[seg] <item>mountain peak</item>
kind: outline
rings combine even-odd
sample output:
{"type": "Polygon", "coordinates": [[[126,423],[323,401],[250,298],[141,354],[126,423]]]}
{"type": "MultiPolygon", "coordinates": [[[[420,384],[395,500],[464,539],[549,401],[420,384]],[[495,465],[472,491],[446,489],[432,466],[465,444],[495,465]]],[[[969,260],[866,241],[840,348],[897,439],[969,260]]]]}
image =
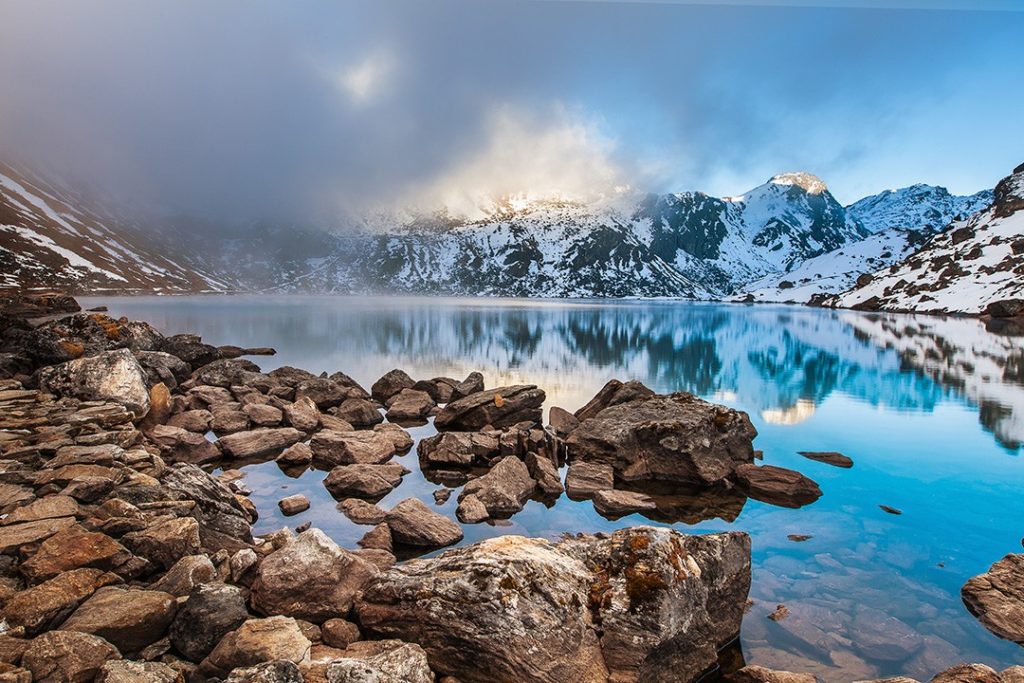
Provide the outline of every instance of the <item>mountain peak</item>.
{"type": "Polygon", "coordinates": [[[822,194],[828,190],[827,185],[819,178],[811,173],[803,172],[789,172],[776,175],[769,179],[770,184],[798,186],[810,194],[822,194]]]}

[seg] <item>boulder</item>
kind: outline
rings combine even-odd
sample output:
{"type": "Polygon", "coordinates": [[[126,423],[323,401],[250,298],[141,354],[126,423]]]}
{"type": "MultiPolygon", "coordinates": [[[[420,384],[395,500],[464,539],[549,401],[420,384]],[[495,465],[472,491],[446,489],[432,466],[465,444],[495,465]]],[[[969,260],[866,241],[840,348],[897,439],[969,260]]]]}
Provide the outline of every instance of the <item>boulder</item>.
{"type": "Polygon", "coordinates": [[[371,428],[375,425],[382,423],[384,419],[376,405],[368,400],[361,398],[349,398],[339,405],[334,416],[344,421],[356,428],[371,428]]]}
{"type": "Polygon", "coordinates": [[[216,575],[216,571],[210,559],[204,555],[190,555],[180,559],[157,581],[150,586],[151,590],[166,592],[176,597],[187,597],[195,586],[212,581],[216,575]]]}
{"type": "Polygon", "coordinates": [[[117,573],[130,578],[140,567],[140,563],[127,548],[105,534],[90,532],[78,525],[72,525],[60,531],[43,542],[34,555],[22,563],[20,569],[22,574],[34,583],[50,579],[64,572],[80,568],[94,568],[117,573]]]}
{"type": "Polygon", "coordinates": [[[245,600],[240,589],[231,585],[211,583],[194,586],[170,626],[169,633],[170,642],[179,653],[192,662],[200,662],[207,656],[226,634],[240,627],[249,617],[245,600]]]}
{"type": "Polygon", "coordinates": [[[415,385],[415,381],[406,373],[399,369],[393,369],[377,380],[371,387],[370,391],[372,398],[383,404],[387,402],[390,398],[398,394],[403,390],[410,389],[415,385]]]}
{"type": "Polygon", "coordinates": [[[434,399],[428,393],[412,389],[404,389],[389,400],[386,415],[387,419],[392,422],[407,421],[411,422],[425,420],[436,406],[434,399]]]}
{"type": "Polygon", "coordinates": [[[98,589],[122,581],[117,575],[93,568],[83,568],[64,572],[38,585],[19,592],[7,600],[0,612],[0,617],[13,627],[22,626],[31,635],[60,625],[63,620],[98,589]]]}
{"type": "Polygon", "coordinates": [[[413,498],[407,498],[387,512],[386,523],[390,529],[393,540],[396,544],[418,548],[440,548],[462,540],[463,533],[459,525],[447,517],[432,510],[420,500],[413,498]]]}
{"type": "Polygon", "coordinates": [[[754,456],[752,440],[757,434],[746,413],[710,403],[686,393],[637,399],[613,405],[582,421],[565,441],[574,463],[580,461],[610,465],[614,468],[616,478],[626,481],[659,480],[704,485],[722,482],[733,473],[738,465],[752,462],[754,456]]]}
{"type": "Polygon", "coordinates": [[[368,525],[377,525],[384,521],[387,512],[378,506],[357,498],[350,498],[342,501],[338,504],[338,508],[355,524],[368,525]]]}
{"type": "Polygon", "coordinates": [[[594,507],[603,516],[615,518],[630,514],[656,511],[657,507],[656,502],[648,495],[638,492],[608,489],[597,492],[593,498],[594,507]]]}
{"type": "Polygon", "coordinates": [[[180,673],[168,665],[160,662],[143,662],[120,660],[109,660],[101,667],[96,679],[96,683],[184,683],[184,679],[180,673]]]}
{"type": "MultiPolygon", "coordinates": [[[[147,436],[160,448],[161,456],[166,460],[172,462],[187,462],[197,464],[205,464],[221,458],[221,452],[217,445],[205,438],[204,434],[168,424],[155,426],[147,432],[147,436]]],[[[193,413],[205,413],[208,411],[187,411],[193,413]]]]}
{"type": "Polygon", "coordinates": [[[341,465],[332,469],[324,480],[324,485],[335,498],[358,497],[376,499],[383,497],[401,483],[402,477],[410,471],[395,462],[385,464],[363,464],[341,465]]]}
{"type": "Polygon", "coordinates": [[[121,404],[138,418],[144,417],[149,410],[150,404],[146,374],[129,349],[118,349],[44,368],[39,372],[39,385],[42,390],[61,396],[66,396],[88,401],[108,401],[121,404]]]}
{"type": "Polygon", "coordinates": [[[315,402],[309,396],[299,396],[293,403],[287,404],[282,408],[285,423],[303,432],[313,432],[320,426],[320,412],[315,402]]]}
{"type": "Polygon", "coordinates": [[[95,680],[99,671],[106,661],[120,659],[117,649],[103,638],[85,633],[60,630],[48,632],[32,640],[22,659],[22,666],[31,672],[33,681],[41,683],[89,683],[95,680]]]}
{"type": "Polygon", "coordinates": [[[961,597],[966,607],[980,622],[984,627],[999,637],[1024,645],[1024,554],[1009,554],[990,567],[988,571],[972,578],[965,583],[961,590],[961,597]]]}
{"type": "Polygon", "coordinates": [[[394,442],[386,433],[371,430],[349,431],[338,431],[326,429],[315,434],[310,442],[310,446],[314,464],[320,467],[332,467],[337,465],[358,464],[377,464],[388,462],[396,453],[394,442]]]}
{"type": "Polygon", "coordinates": [[[469,374],[466,379],[458,383],[453,387],[449,402],[458,400],[485,390],[484,379],[481,373],[474,371],[469,374]]]}
{"type": "Polygon", "coordinates": [[[389,423],[375,425],[372,430],[386,435],[392,441],[397,453],[403,454],[409,451],[412,447],[414,442],[410,434],[397,424],[389,423]]]}
{"type": "Polygon", "coordinates": [[[1024,299],[1016,298],[1011,298],[990,302],[986,308],[986,313],[994,318],[1008,318],[1024,315],[1024,299]]]}
{"type": "Polygon", "coordinates": [[[298,535],[296,539],[267,556],[260,565],[252,589],[252,603],[254,608],[264,614],[289,616],[319,623],[333,617],[344,617],[351,609],[354,597],[364,584],[378,573],[375,567],[337,545],[318,529],[311,529],[298,535]]]}
{"type": "Polygon", "coordinates": [[[489,472],[467,483],[460,494],[460,500],[469,495],[473,495],[484,505],[490,517],[507,517],[521,510],[525,503],[534,492],[536,484],[523,461],[514,456],[507,456],[495,465],[489,472]]]}
{"type": "Polygon", "coordinates": [[[321,411],[340,405],[351,393],[349,388],[338,382],[325,378],[315,378],[301,381],[295,384],[295,401],[308,397],[321,411]]]}
{"type": "Polygon", "coordinates": [[[191,432],[195,432],[200,434],[204,434],[209,431],[212,419],[212,413],[208,410],[202,409],[189,410],[173,415],[166,421],[166,425],[179,428],[191,432]]]}
{"type": "Polygon", "coordinates": [[[486,507],[475,495],[470,494],[462,497],[456,511],[456,515],[461,522],[468,524],[476,524],[487,520],[491,517],[486,507]]]}
{"type": "Polygon", "coordinates": [[[321,626],[321,631],[323,643],[328,646],[340,649],[345,649],[352,643],[361,640],[361,634],[357,625],[344,619],[336,618],[332,618],[324,622],[321,626]]]}
{"type": "Polygon", "coordinates": [[[750,538],[740,533],[686,536],[671,530],[641,527],[615,532],[610,538],[582,537],[555,545],[543,540],[511,536],[493,538],[428,559],[414,560],[392,568],[371,581],[357,600],[356,608],[363,630],[377,638],[399,638],[422,645],[433,670],[466,683],[481,683],[634,680],[660,682],[693,680],[717,663],[717,650],[738,634],[750,581],[750,538]]]}
{"type": "Polygon", "coordinates": [[[422,465],[429,467],[467,467],[477,464],[484,464],[499,455],[499,440],[497,434],[478,432],[443,432],[434,436],[422,439],[417,446],[417,453],[422,465]]]}
{"type": "Polygon", "coordinates": [[[552,406],[549,411],[549,424],[552,430],[560,437],[566,437],[580,424],[580,420],[573,414],[557,406],[552,406]]]}
{"type": "Polygon", "coordinates": [[[303,434],[295,428],[286,427],[284,428],[264,428],[230,434],[220,437],[219,442],[225,455],[236,458],[256,458],[277,455],[286,448],[302,440],[303,434]]]}
{"type": "Polygon", "coordinates": [[[71,497],[60,495],[51,495],[36,500],[26,505],[15,509],[0,522],[1,526],[9,526],[13,524],[65,517],[76,517],[80,511],[78,503],[71,497]]]}
{"type": "Polygon", "coordinates": [[[211,429],[218,435],[224,435],[242,432],[249,429],[250,425],[248,416],[243,410],[232,408],[223,408],[219,409],[215,408],[212,412],[211,429]]]}
{"type": "Polygon", "coordinates": [[[769,465],[759,466],[751,464],[744,464],[736,467],[734,476],[737,483],[746,494],[754,499],[787,508],[798,508],[816,501],[822,494],[817,483],[796,471],[769,465]]]}
{"type": "Polygon", "coordinates": [[[307,443],[299,442],[287,448],[276,458],[276,462],[283,468],[298,467],[306,467],[310,465],[313,457],[311,448],[307,443]]]}
{"type": "Polygon", "coordinates": [[[277,661],[265,662],[254,666],[234,669],[228,676],[224,683],[304,683],[304,679],[299,668],[295,663],[285,660],[275,660],[277,661]]]}
{"type": "Polygon", "coordinates": [[[443,431],[478,431],[487,426],[500,429],[523,422],[540,423],[542,415],[541,407],[545,398],[545,392],[534,385],[518,385],[476,392],[467,397],[451,401],[437,414],[434,424],[437,429],[443,431]]]}
{"type": "Polygon", "coordinates": [[[201,669],[212,674],[223,675],[236,668],[252,666],[272,660],[285,660],[299,664],[309,659],[311,643],[302,633],[294,618],[279,616],[274,616],[264,619],[251,619],[245,622],[237,629],[226,634],[203,661],[201,669]]]}
{"type": "Polygon", "coordinates": [[[276,427],[281,424],[283,417],[283,411],[273,406],[257,403],[244,404],[243,410],[249,418],[250,422],[257,427],[276,427]]]}
{"type": "Polygon", "coordinates": [[[578,423],[594,417],[606,408],[636,400],[643,400],[657,396],[653,391],[638,381],[630,381],[623,383],[615,378],[606,383],[598,393],[585,405],[576,411],[574,415],[578,423]]]}
{"type": "Polygon", "coordinates": [[[122,542],[136,554],[165,569],[170,569],[177,561],[186,556],[197,554],[201,547],[200,530],[198,521],[191,517],[178,517],[180,518],[158,519],[142,530],[128,533],[122,537],[122,542]]]}
{"type": "Polygon", "coordinates": [[[615,471],[611,465],[598,463],[576,461],[570,464],[567,473],[565,483],[566,491],[570,498],[579,499],[589,498],[600,491],[613,489],[615,471]]]}
{"type": "Polygon", "coordinates": [[[1011,683],[989,666],[979,664],[959,664],[940,673],[931,679],[930,683],[1011,683]]]}
{"type": "Polygon", "coordinates": [[[380,523],[360,538],[356,543],[363,549],[381,550],[389,552],[393,552],[393,541],[390,529],[386,523],[380,523]]]}
{"type": "Polygon", "coordinates": [[[203,343],[200,336],[192,334],[180,334],[164,338],[159,350],[177,357],[189,365],[193,369],[201,367],[220,358],[220,352],[211,345],[203,343]]]}
{"type": "Polygon", "coordinates": [[[364,641],[352,643],[326,667],[326,683],[434,683],[434,675],[429,667],[426,653],[419,645],[407,643],[397,640],[384,640],[380,641],[364,641]]]}
{"type": "Polygon", "coordinates": [[[98,590],[77,608],[71,616],[61,625],[62,630],[88,633],[102,637],[123,653],[135,653],[163,637],[175,614],[177,606],[173,595],[156,591],[105,587],[98,590]]]}
{"type": "Polygon", "coordinates": [[[264,391],[274,384],[275,380],[261,373],[258,365],[245,359],[225,359],[221,358],[203,365],[193,372],[192,379],[197,385],[205,385],[226,388],[245,386],[260,387],[264,391]]]}
{"type": "Polygon", "coordinates": [[[537,487],[545,497],[556,497],[563,493],[564,489],[559,472],[554,463],[547,457],[531,452],[526,455],[525,461],[530,474],[536,482],[537,487]]]}
{"type": "Polygon", "coordinates": [[[302,494],[296,494],[284,498],[278,501],[278,505],[280,509],[285,516],[291,516],[302,512],[309,509],[310,503],[307,497],[302,494]]]}

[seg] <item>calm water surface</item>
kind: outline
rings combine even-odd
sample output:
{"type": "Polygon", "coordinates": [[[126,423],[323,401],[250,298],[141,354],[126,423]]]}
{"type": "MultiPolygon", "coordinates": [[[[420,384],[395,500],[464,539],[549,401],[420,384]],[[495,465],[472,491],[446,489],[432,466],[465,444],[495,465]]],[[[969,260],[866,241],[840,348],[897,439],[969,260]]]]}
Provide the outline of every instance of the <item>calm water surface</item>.
{"type": "MultiPolygon", "coordinates": [[[[753,603],[744,622],[741,645],[748,663],[815,673],[826,681],[846,681],[901,673],[924,679],[959,661],[981,661],[997,668],[1024,663],[1024,649],[990,635],[967,613],[959,598],[960,585],[1009,552],[1020,551],[1024,525],[1024,461],[1024,329],[989,329],[977,320],[864,314],[789,307],[754,307],[668,302],[594,303],[505,300],[255,297],[105,298],[87,302],[108,305],[112,314],[147,320],[166,333],[197,332],[209,343],[276,347],[278,356],[254,359],[266,370],[289,364],[316,372],[342,370],[366,386],[395,366],[419,378],[483,371],[488,387],[517,383],[534,383],[547,390],[548,404],[575,410],[611,378],[638,379],[659,392],[683,390],[747,411],[759,432],[755,447],[764,450],[764,462],[798,469],[819,482],[824,494],[815,504],[795,511],[750,501],[726,507],[717,518],[674,522],[681,531],[743,530],[753,535],[753,603]],[[837,450],[855,459],[848,471],[801,458],[798,450],[837,450]],[[893,640],[909,632],[918,649],[898,658],[866,640],[893,640]],[[791,615],[777,623],[766,618],[781,603],[791,615]],[[789,533],[813,536],[801,544],[786,539],[789,533]],[[899,517],[881,511],[880,503],[903,510],[899,517]]],[[[261,515],[257,533],[310,521],[350,548],[367,529],[347,521],[321,483],[325,473],[312,471],[289,479],[271,461],[243,468],[261,515]],[[314,503],[309,511],[287,519],[278,514],[277,499],[301,491],[314,503]]],[[[598,515],[590,504],[561,497],[551,508],[535,501],[506,523],[465,525],[466,543],[506,532],[553,538],[564,532],[592,532],[651,522],[636,514],[612,522],[598,515]]],[[[432,492],[438,488],[420,473],[414,453],[398,460],[413,471],[381,506],[415,495],[433,506],[432,492]]],[[[418,439],[436,432],[428,425],[409,430],[418,439]]],[[[456,495],[438,509],[454,518],[456,495]]]]}

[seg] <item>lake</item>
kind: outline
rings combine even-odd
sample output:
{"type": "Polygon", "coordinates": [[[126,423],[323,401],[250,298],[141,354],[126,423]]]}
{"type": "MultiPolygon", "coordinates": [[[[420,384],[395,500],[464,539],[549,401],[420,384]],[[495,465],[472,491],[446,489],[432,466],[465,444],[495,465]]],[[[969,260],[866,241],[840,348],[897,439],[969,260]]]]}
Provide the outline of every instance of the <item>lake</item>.
{"type": "MultiPolygon", "coordinates": [[[[111,315],[146,320],[165,333],[196,332],[208,343],[276,347],[277,356],[253,359],[266,371],[287,364],[317,372],[344,371],[368,388],[383,373],[398,366],[417,379],[483,372],[488,387],[532,383],[547,391],[547,407],[579,408],[611,378],[640,380],[658,392],[686,391],[748,412],[759,433],[754,446],[764,452],[764,463],[797,469],[819,482],[824,495],[814,504],[794,511],[748,500],[708,520],[681,509],[677,521],[630,516],[613,521],[600,517],[591,504],[562,497],[549,508],[534,500],[510,520],[498,524],[463,525],[466,544],[491,535],[512,533],[555,538],[564,533],[607,531],[637,524],[671,524],[682,532],[742,530],[753,536],[752,604],[745,619],[740,643],[747,663],[817,674],[822,680],[839,682],[903,673],[923,680],[960,661],[981,662],[999,669],[1024,662],[1024,650],[989,633],[966,611],[958,595],[961,584],[1010,552],[1020,552],[1024,525],[1024,330],[971,319],[869,314],[798,307],[725,305],[679,302],[616,302],[250,296],[86,298],[82,306],[108,305],[111,315]],[[856,461],[848,471],[805,459],[797,451],[840,451],[856,461]],[[880,635],[913,643],[911,655],[893,655],[880,635]],[[782,603],[790,614],[777,622],[766,618],[782,603]],[[902,515],[887,514],[879,505],[898,508],[902,515]],[[810,535],[805,542],[790,541],[788,535],[810,535]]],[[[261,517],[254,530],[264,532],[309,521],[349,548],[370,528],[349,523],[321,483],[325,473],[310,471],[291,479],[271,461],[243,468],[261,517]],[[281,497],[302,492],[313,502],[310,510],[294,517],[281,517],[276,504],[281,497]]],[[[424,478],[414,453],[397,459],[413,472],[381,502],[383,508],[414,495],[454,519],[455,497],[436,507],[431,493],[440,487],[424,478]]],[[[428,424],[410,430],[416,439],[436,433],[428,424]]]]}

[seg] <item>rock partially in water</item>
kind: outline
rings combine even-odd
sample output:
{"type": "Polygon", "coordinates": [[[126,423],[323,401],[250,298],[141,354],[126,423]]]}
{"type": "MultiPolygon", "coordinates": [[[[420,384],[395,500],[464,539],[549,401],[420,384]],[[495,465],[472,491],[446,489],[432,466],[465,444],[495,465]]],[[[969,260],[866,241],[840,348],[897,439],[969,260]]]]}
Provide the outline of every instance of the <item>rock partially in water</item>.
{"type": "Polygon", "coordinates": [[[145,416],[150,407],[149,391],[145,372],[129,349],[118,349],[44,368],[39,374],[39,385],[41,389],[62,396],[67,396],[89,401],[111,401],[122,405],[138,418],[145,416]]]}
{"type": "Polygon", "coordinates": [[[534,479],[539,490],[546,498],[555,498],[565,491],[557,468],[552,460],[545,456],[530,452],[526,456],[525,461],[531,475],[534,479]]]}
{"type": "Polygon", "coordinates": [[[535,482],[523,461],[514,456],[506,456],[487,473],[466,483],[459,497],[460,501],[471,494],[484,505],[489,517],[508,517],[520,511],[535,489],[535,482]]]}
{"type": "Polygon", "coordinates": [[[357,612],[364,629],[377,637],[396,637],[423,645],[433,670],[468,683],[640,680],[656,682],[692,680],[717,664],[717,649],[737,635],[750,579],[749,539],[744,533],[686,537],[671,530],[641,527],[617,532],[609,538],[583,537],[555,545],[539,539],[504,536],[446,552],[437,557],[398,565],[371,582],[357,600],[357,612]]]}
{"type": "Polygon", "coordinates": [[[753,461],[753,439],[757,434],[746,413],[706,402],[690,394],[679,393],[671,395],[637,399],[611,406],[582,421],[566,440],[571,460],[612,465],[617,479],[628,481],[656,480],[703,484],[721,483],[730,477],[738,466],[753,461]]]}
{"type": "Polygon", "coordinates": [[[816,501],[823,494],[816,482],[796,471],[769,465],[758,466],[751,464],[744,464],[736,467],[734,476],[738,484],[745,493],[754,499],[787,508],[798,508],[816,501]]]}
{"type": "Polygon", "coordinates": [[[579,499],[589,498],[600,491],[614,489],[614,468],[609,464],[576,461],[569,465],[565,483],[566,492],[570,498],[579,499]]]}
{"type": "Polygon", "coordinates": [[[422,466],[429,467],[466,467],[486,463],[499,454],[499,441],[496,433],[482,432],[444,432],[422,439],[417,446],[417,452],[422,466]]]}
{"type": "Polygon", "coordinates": [[[386,511],[376,505],[357,498],[349,498],[341,501],[337,507],[353,522],[357,524],[372,525],[379,524],[384,521],[386,515],[386,511]]]}
{"type": "Polygon", "coordinates": [[[310,503],[307,497],[301,493],[286,497],[277,502],[282,513],[286,516],[291,516],[302,512],[309,509],[310,503]]]}
{"type": "Polygon", "coordinates": [[[342,431],[326,429],[314,435],[310,442],[314,465],[324,468],[350,464],[379,464],[387,462],[395,455],[396,451],[393,439],[387,433],[370,430],[342,431]]]}
{"type": "Polygon", "coordinates": [[[487,427],[500,429],[512,426],[522,422],[540,423],[542,413],[541,408],[545,398],[545,392],[534,385],[518,385],[476,392],[467,397],[452,401],[445,406],[435,418],[435,427],[442,431],[479,431],[487,427]]]}
{"type": "Polygon", "coordinates": [[[436,406],[434,399],[426,392],[413,389],[404,389],[387,401],[386,417],[391,422],[405,422],[424,421],[429,416],[436,406]]]}
{"type": "Polygon", "coordinates": [[[376,568],[352,553],[341,548],[318,529],[310,529],[282,548],[268,555],[260,564],[252,589],[251,600],[254,608],[264,614],[289,616],[318,623],[333,617],[344,617],[351,609],[354,597],[367,581],[377,574],[376,568]]]}
{"type": "Polygon", "coordinates": [[[655,500],[649,496],[640,492],[617,490],[603,490],[596,493],[593,498],[594,507],[602,515],[607,517],[616,518],[635,513],[647,513],[655,511],[657,507],[655,500]]]}
{"type": "Polygon", "coordinates": [[[410,471],[395,462],[385,464],[363,464],[341,465],[332,469],[324,481],[325,486],[335,498],[356,497],[379,499],[388,493],[401,483],[402,477],[410,471]]]}
{"type": "Polygon", "coordinates": [[[597,416],[600,412],[609,407],[632,401],[653,398],[656,394],[650,389],[638,381],[630,381],[623,383],[615,378],[606,383],[598,393],[585,405],[576,411],[574,415],[578,423],[597,416]]]}
{"type": "MultiPolygon", "coordinates": [[[[159,446],[162,458],[170,462],[184,462],[196,464],[203,464],[212,462],[222,457],[221,451],[216,444],[206,439],[202,432],[188,430],[168,424],[169,425],[157,425],[149,430],[147,434],[152,441],[159,446]]],[[[187,411],[191,413],[206,412],[208,411],[187,411]]]]}
{"type": "Polygon", "coordinates": [[[728,683],[817,683],[817,679],[814,675],[810,674],[773,670],[762,666],[748,665],[725,677],[728,683]]]}
{"type": "Polygon", "coordinates": [[[284,405],[282,409],[286,424],[306,433],[315,431],[320,426],[320,412],[315,402],[309,396],[300,396],[293,402],[284,405]]]}
{"type": "Polygon", "coordinates": [[[387,512],[386,521],[395,544],[417,548],[439,548],[456,543],[463,539],[463,533],[459,525],[447,517],[432,510],[421,501],[414,498],[407,498],[387,512]]]}
{"type": "Polygon", "coordinates": [[[831,451],[820,452],[812,451],[800,451],[798,454],[809,459],[843,468],[851,468],[854,464],[852,459],[840,453],[831,451]]]}
{"type": "Polygon", "coordinates": [[[343,420],[358,429],[369,429],[383,422],[385,418],[379,411],[377,406],[368,400],[361,398],[348,398],[332,412],[339,419],[343,420]]]}
{"type": "Polygon", "coordinates": [[[968,610],[979,620],[982,625],[997,636],[1024,645],[1024,554],[1009,554],[990,567],[988,571],[969,580],[961,589],[961,597],[968,610]]]}
{"type": "Polygon", "coordinates": [[[412,389],[416,383],[407,373],[399,369],[393,369],[377,380],[371,387],[370,393],[373,399],[383,404],[391,398],[406,389],[412,389]]]}

